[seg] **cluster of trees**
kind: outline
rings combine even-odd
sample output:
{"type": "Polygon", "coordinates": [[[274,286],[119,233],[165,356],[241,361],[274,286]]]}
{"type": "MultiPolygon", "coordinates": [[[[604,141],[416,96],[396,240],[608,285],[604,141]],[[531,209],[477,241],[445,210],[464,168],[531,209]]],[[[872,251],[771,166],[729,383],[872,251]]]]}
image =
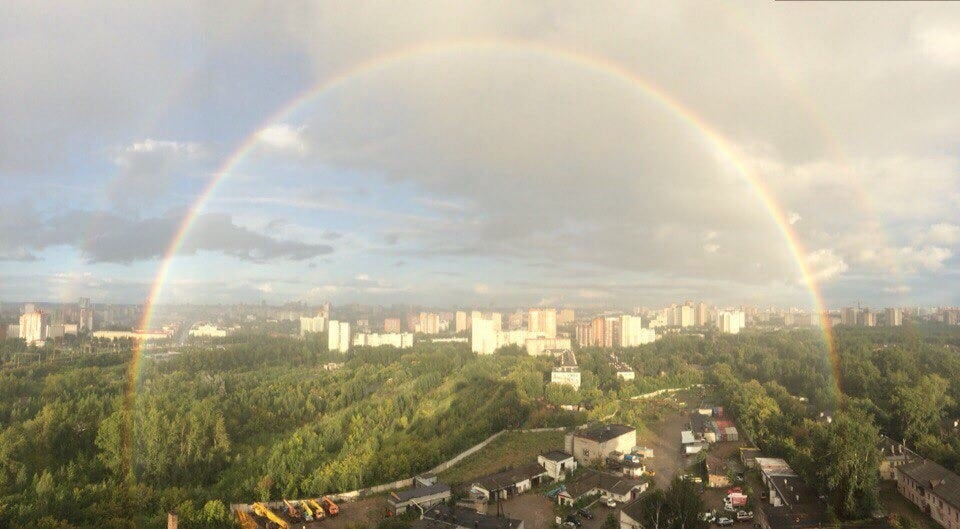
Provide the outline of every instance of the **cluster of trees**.
{"type": "MultiPolygon", "coordinates": [[[[636,372],[635,380],[619,380],[606,350],[587,348],[577,351],[583,378],[580,392],[544,382],[553,359],[529,357],[514,349],[487,356],[473,355],[464,344],[418,344],[413,350],[358,348],[345,355],[327,352],[323,337],[299,340],[251,334],[232,336],[210,348],[186,348],[178,358],[135,361],[127,350],[28,363],[0,370],[0,527],[162,527],[167,510],[179,511],[183,527],[229,527],[228,503],[323,494],[383,483],[424,471],[502,428],[572,425],[609,416],[639,426],[648,409],[630,397],[655,390],[704,382],[715,384],[748,435],[770,453],[787,458],[798,472],[828,495],[834,513],[847,519],[868,516],[877,506],[875,441],[880,432],[903,440],[926,456],[960,471],[960,442],[951,425],[960,399],[960,329],[850,329],[837,332],[837,356],[832,362],[820,335],[809,330],[698,337],[673,336],[616,354],[636,372]],[[572,413],[559,409],[566,404],[581,404],[587,411],[572,413]],[[820,411],[833,415],[833,422],[818,421],[820,411]],[[327,362],[343,363],[342,369],[325,370],[327,362]]],[[[650,494],[649,512],[659,520],[680,520],[669,512],[682,500],[679,489],[650,494]]],[[[650,527],[674,527],[659,521],[650,527]]]]}
{"type": "Polygon", "coordinates": [[[584,421],[584,416],[553,410],[546,403],[544,376],[551,364],[550,359],[513,355],[474,356],[463,344],[422,344],[411,350],[359,348],[345,355],[327,352],[321,341],[249,336],[221,349],[185,349],[178,358],[134,362],[130,353],[93,355],[0,371],[0,527],[163,527],[166,511],[177,510],[183,527],[227,527],[231,522],[226,505],[235,502],[313,496],[383,483],[424,471],[503,428],[567,425],[584,421]],[[344,363],[341,369],[325,370],[328,362],[344,363]]]}

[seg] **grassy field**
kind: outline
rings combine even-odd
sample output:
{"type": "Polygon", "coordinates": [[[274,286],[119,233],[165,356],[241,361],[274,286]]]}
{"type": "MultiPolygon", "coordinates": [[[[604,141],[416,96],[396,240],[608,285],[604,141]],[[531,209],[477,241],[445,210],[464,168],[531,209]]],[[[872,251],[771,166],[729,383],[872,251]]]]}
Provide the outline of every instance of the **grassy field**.
{"type": "Polygon", "coordinates": [[[528,463],[535,462],[538,454],[556,449],[563,450],[564,431],[550,431],[548,432],[507,432],[476,453],[468,457],[453,467],[439,474],[441,481],[452,485],[462,483],[468,480],[508,468],[528,463]]]}

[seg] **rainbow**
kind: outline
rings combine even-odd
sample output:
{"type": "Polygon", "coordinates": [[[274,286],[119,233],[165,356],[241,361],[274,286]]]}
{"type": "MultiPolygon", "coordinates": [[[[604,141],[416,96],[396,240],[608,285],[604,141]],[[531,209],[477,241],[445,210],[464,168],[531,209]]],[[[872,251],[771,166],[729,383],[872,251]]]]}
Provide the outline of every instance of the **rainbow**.
{"type": "MultiPolygon", "coordinates": [[[[552,47],[530,41],[495,39],[479,39],[436,42],[408,47],[375,57],[343,70],[325,79],[282,106],[240,143],[215,172],[182,219],[164,254],[148,296],[140,327],[150,329],[156,303],[169,276],[174,259],[196,220],[215,192],[237,166],[243,162],[259,140],[259,132],[268,126],[282,121],[314,99],[363,75],[402,61],[417,58],[440,57],[468,52],[504,52],[532,54],[571,65],[624,84],[640,92],[698,132],[706,141],[751,187],[785,240],[803,281],[811,296],[815,308],[821,315],[821,325],[834,369],[835,382],[839,381],[834,343],[829,319],[818,283],[808,267],[806,253],[784,211],[777,202],[768,187],[754,174],[737,149],[713,126],[693,110],[658,86],[611,60],[577,51],[552,47]]],[[[130,403],[131,407],[141,356],[139,347],[135,350],[130,370],[130,403]]]]}

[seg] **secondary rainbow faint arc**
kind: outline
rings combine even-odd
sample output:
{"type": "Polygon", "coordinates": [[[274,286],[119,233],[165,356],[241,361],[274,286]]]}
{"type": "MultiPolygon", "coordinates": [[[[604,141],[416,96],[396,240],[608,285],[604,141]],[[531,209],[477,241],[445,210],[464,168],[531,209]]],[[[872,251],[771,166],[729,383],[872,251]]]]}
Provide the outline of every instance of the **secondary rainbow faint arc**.
{"type": "MultiPolygon", "coordinates": [[[[282,106],[241,142],[237,148],[216,171],[183,218],[163,257],[149,294],[140,328],[149,329],[152,320],[154,308],[169,274],[173,260],[200,213],[218,187],[259,141],[258,134],[266,127],[282,121],[303,105],[326,92],[351,80],[355,77],[403,60],[428,56],[464,52],[489,51],[520,52],[539,54],[577,66],[628,84],[673,113],[698,131],[736,170],[752,187],[784,238],[821,318],[822,327],[834,369],[835,383],[839,383],[836,371],[834,344],[829,320],[817,281],[807,266],[805,252],[785,214],[765,184],[757,178],[738,154],[737,149],[707,121],[661,88],[611,60],[577,51],[547,46],[536,42],[515,40],[486,39],[446,41],[417,45],[374,57],[344,70],[320,82],[282,106]]],[[[136,348],[131,369],[134,378],[138,370],[140,351],[136,348]]]]}

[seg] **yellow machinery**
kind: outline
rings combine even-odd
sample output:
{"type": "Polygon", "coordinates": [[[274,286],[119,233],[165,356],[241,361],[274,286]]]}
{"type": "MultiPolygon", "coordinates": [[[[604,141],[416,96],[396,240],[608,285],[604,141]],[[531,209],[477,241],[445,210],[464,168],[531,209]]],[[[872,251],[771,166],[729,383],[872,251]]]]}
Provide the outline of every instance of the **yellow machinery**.
{"type": "Polygon", "coordinates": [[[237,519],[241,528],[244,529],[259,529],[259,526],[250,514],[246,512],[241,510],[237,510],[236,513],[237,519]]]}
{"type": "Polygon", "coordinates": [[[325,517],[325,512],[322,506],[316,501],[312,499],[308,499],[301,501],[308,503],[313,509],[315,514],[315,518],[319,520],[325,517]]]}
{"type": "Polygon", "coordinates": [[[290,525],[284,520],[278,516],[264,504],[259,502],[252,503],[253,510],[256,514],[267,518],[278,525],[282,529],[290,529],[290,525]]]}
{"type": "Polygon", "coordinates": [[[299,504],[304,514],[304,520],[309,522],[313,520],[314,518],[313,512],[308,504],[305,500],[299,500],[299,504]]]}

